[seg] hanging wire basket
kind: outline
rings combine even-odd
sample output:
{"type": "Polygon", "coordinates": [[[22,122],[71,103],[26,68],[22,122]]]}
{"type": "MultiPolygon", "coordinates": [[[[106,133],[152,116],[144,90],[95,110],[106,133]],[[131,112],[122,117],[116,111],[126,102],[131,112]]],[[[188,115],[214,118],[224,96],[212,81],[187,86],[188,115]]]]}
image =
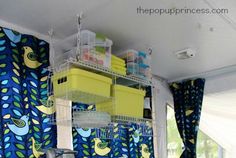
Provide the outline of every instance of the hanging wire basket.
{"type": "Polygon", "coordinates": [[[90,128],[100,128],[108,126],[111,122],[111,117],[108,113],[104,112],[93,111],[89,111],[73,110],[73,117],[72,123],[73,127],[90,128]]]}

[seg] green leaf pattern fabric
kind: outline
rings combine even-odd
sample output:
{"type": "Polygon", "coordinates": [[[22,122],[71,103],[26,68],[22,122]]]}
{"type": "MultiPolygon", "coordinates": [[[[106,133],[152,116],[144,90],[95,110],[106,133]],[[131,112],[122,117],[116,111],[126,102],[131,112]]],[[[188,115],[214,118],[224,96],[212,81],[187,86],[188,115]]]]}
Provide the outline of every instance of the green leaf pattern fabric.
{"type": "Polygon", "coordinates": [[[26,158],[31,157],[29,158],[37,157],[42,154],[34,148],[33,139],[36,143],[40,143],[42,144],[41,148],[45,149],[56,146],[56,127],[48,124],[49,119],[46,114],[41,111],[38,108],[41,104],[40,100],[47,100],[48,89],[47,84],[47,80],[48,72],[45,68],[49,67],[49,47],[48,43],[33,36],[19,33],[10,29],[0,27],[0,112],[2,116],[0,119],[0,157],[9,158],[16,158],[21,157],[26,158]]]}

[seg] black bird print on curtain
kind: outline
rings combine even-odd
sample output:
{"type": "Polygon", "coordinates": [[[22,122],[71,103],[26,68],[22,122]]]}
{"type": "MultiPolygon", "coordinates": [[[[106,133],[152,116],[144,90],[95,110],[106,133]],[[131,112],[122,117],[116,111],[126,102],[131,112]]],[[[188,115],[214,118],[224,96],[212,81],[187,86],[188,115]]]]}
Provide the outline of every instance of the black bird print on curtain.
{"type": "Polygon", "coordinates": [[[48,73],[46,69],[49,64],[49,45],[45,41],[35,38],[34,36],[22,34],[12,30],[0,27],[0,111],[1,115],[0,122],[0,157],[9,158],[37,158],[43,154],[39,149],[45,149],[56,146],[56,127],[48,124],[49,120],[46,114],[55,113],[53,106],[47,104],[48,99],[47,95],[48,91],[47,92],[48,87],[47,80],[48,73]]]}
{"type": "Polygon", "coordinates": [[[203,79],[197,79],[195,80],[191,80],[185,81],[181,83],[172,83],[170,87],[172,91],[174,99],[174,106],[175,116],[177,124],[178,130],[182,139],[184,146],[184,150],[181,156],[181,158],[196,158],[196,149],[197,137],[199,126],[200,117],[204,91],[205,80],[203,79]]]}

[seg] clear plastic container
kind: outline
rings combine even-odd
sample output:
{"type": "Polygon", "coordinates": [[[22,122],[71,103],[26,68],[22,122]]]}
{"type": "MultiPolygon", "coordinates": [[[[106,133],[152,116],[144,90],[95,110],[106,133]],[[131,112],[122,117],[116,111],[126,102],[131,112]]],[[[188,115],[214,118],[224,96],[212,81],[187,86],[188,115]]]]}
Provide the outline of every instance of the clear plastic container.
{"type": "Polygon", "coordinates": [[[104,66],[105,58],[105,53],[97,52],[96,50],[95,54],[96,58],[95,56],[96,60],[96,64],[101,65],[99,66],[104,66]]]}
{"type": "Polygon", "coordinates": [[[145,52],[141,51],[138,52],[138,51],[131,49],[130,49],[118,54],[118,56],[126,61],[127,70],[127,74],[130,75],[134,75],[138,77],[150,79],[151,77],[151,73],[150,64],[151,58],[149,54],[145,52]]]}
{"type": "Polygon", "coordinates": [[[80,42],[82,43],[79,43],[83,46],[84,45],[95,46],[96,40],[96,33],[93,32],[88,30],[82,30],[81,33],[81,41],[80,42]]]}
{"type": "Polygon", "coordinates": [[[151,79],[152,74],[151,76],[151,70],[150,66],[143,64],[139,64],[139,74],[138,75],[143,78],[147,79],[151,79]]]}
{"type": "Polygon", "coordinates": [[[136,63],[132,62],[128,62],[127,65],[127,74],[130,75],[130,74],[134,75],[138,75],[139,73],[139,65],[136,63]]]}
{"type": "Polygon", "coordinates": [[[152,77],[151,68],[149,66],[145,71],[145,77],[150,80],[152,77]]]}
{"type": "Polygon", "coordinates": [[[70,59],[77,60],[77,56],[76,49],[75,47],[70,50],[62,53],[56,56],[56,62],[58,65],[58,66],[66,62],[66,60],[70,59]]]}
{"type": "Polygon", "coordinates": [[[102,66],[109,68],[110,68],[111,64],[111,53],[112,41],[110,40],[105,36],[101,34],[97,34],[91,31],[87,30],[82,30],[81,33],[81,50],[80,59],[84,61],[86,61],[102,66]]]}
{"type": "Polygon", "coordinates": [[[149,66],[150,66],[150,63],[151,59],[150,55],[145,52],[141,51],[139,51],[138,54],[138,63],[141,64],[145,64],[149,66]]]}
{"type": "Polygon", "coordinates": [[[103,41],[99,40],[98,44],[96,39],[96,44],[95,48],[96,50],[97,64],[105,67],[110,68],[111,66],[111,48],[113,43],[112,42],[112,41],[107,38],[102,42],[103,41]]]}
{"type": "Polygon", "coordinates": [[[79,55],[79,59],[83,61],[89,62],[94,64],[98,63],[97,62],[95,51],[96,34],[96,33],[93,32],[88,30],[82,30],[81,33],[80,43],[81,47],[81,54],[79,55]]]}
{"type": "Polygon", "coordinates": [[[90,62],[95,64],[97,60],[96,59],[95,50],[93,46],[86,45],[82,45],[84,46],[81,46],[81,53],[79,58],[80,60],[90,62]]]}
{"type": "Polygon", "coordinates": [[[130,49],[131,50],[127,50],[117,55],[123,59],[125,59],[127,63],[130,62],[138,63],[138,52],[136,50],[130,49]]]}
{"type": "Polygon", "coordinates": [[[97,45],[101,44],[102,45],[106,42],[107,38],[106,36],[100,33],[96,33],[96,43],[97,45]]]}
{"type": "Polygon", "coordinates": [[[146,72],[149,67],[148,65],[143,64],[139,64],[139,75],[142,77],[146,77],[146,72]]]}

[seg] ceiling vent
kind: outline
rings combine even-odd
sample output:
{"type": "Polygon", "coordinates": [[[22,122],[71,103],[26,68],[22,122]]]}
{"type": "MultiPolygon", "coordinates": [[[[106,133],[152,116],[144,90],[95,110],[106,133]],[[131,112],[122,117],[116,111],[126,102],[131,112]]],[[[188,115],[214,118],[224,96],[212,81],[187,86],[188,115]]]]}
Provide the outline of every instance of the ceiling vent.
{"type": "Polygon", "coordinates": [[[188,59],[195,57],[196,53],[197,52],[189,48],[187,49],[186,49],[175,52],[176,57],[181,60],[188,59]]]}

